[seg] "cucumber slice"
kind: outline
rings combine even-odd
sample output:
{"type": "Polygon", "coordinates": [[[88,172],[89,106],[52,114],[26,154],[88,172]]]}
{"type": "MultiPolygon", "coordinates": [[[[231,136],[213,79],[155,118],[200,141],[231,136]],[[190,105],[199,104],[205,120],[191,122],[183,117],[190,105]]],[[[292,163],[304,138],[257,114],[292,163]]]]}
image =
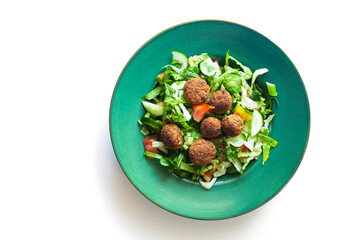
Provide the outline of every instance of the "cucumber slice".
{"type": "Polygon", "coordinates": [[[162,116],[163,114],[163,106],[157,105],[149,102],[143,101],[142,102],[142,103],[145,109],[154,116],[162,116]]]}
{"type": "Polygon", "coordinates": [[[215,74],[216,72],[217,74],[217,70],[216,67],[215,67],[213,62],[209,56],[208,58],[201,62],[200,65],[200,69],[203,74],[207,76],[211,76],[215,74]]]}
{"type": "Polygon", "coordinates": [[[177,51],[172,51],[173,58],[173,62],[177,62],[181,65],[181,69],[180,67],[179,72],[183,71],[188,65],[188,60],[187,58],[184,54],[177,51]]]}
{"type": "Polygon", "coordinates": [[[264,122],[262,114],[257,110],[255,109],[253,112],[251,124],[251,136],[255,136],[261,129],[263,125],[263,121],[264,122]]]}

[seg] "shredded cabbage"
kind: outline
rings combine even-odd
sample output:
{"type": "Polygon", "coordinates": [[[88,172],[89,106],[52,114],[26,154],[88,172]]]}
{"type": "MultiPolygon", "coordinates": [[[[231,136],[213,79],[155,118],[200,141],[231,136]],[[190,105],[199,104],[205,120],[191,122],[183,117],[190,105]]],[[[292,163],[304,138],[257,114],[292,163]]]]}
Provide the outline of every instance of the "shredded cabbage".
{"type": "Polygon", "coordinates": [[[259,108],[259,104],[247,96],[248,93],[244,87],[242,87],[242,91],[241,102],[240,100],[239,104],[244,107],[252,110],[255,109],[259,108]]]}
{"type": "Polygon", "coordinates": [[[217,179],[218,178],[214,177],[209,181],[211,182],[202,181],[200,178],[199,181],[200,185],[205,189],[209,190],[214,184],[217,179]]]}
{"type": "Polygon", "coordinates": [[[269,69],[263,68],[261,69],[256,70],[253,74],[251,83],[251,87],[253,87],[253,85],[257,77],[258,76],[263,74],[269,71],[267,70],[269,69]]]}
{"type": "MultiPolygon", "coordinates": [[[[156,134],[159,138],[161,129],[165,124],[174,123],[180,128],[183,136],[183,145],[179,150],[168,149],[161,140],[152,142],[152,146],[159,149],[163,153],[157,154],[146,151],[144,155],[158,159],[160,164],[165,167],[168,171],[182,177],[190,177],[204,188],[210,190],[218,178],[228,173],[243,173],[251,161],[263,157],[263,164],[269,159],[270,149],[276,147],[277,141],[269,136],[270,125],[274,118],[271,105],[271,101],[274,97],[266,99],[262,90],[256,83],[258,76],[266,73],[269,69],[263,68],[259,69],[254,72],[248,67],[227,53],[225,59],[225,65],[221,67],[209,57],[207,53],[187,57],[182,53],[173,51],[173,60],[171,64],[165,66],[165,71],[157,77],[157,86],[142,98],[150,102],[163,106],[163,113],[160,117],[146,112],[142,119],[138,121],[141,127],[141,131],[144,135],[156,134]],[[244,126],[240,135],[233,137],[228,137],[224,135],[216,139],[210,139],[216,147],[216,154],[210,164],[198,165],[191,162],[187,151],[195,141],[202,137],[199,130],[200,124],[192,118],[193,113],[192,104],[185,99],[183,90],[187,80],[193,78],[203,78],[210,87],[210,97],[215,91],[224,90],[229,92],[232,98],[232,104],[228,112],[219,116],[206,113],[204,117],[212,116],[220,120],[228,114],[243,114],[244,126]],[[252,121],[242,113],[235,111],[237,105],[242,106],[247,114],[254,116],[254,111],[260,111],[257,117],[258,121],[252,121]],[[255,133],[251,136],[251,131],[254,126],[261,127],[260,131],[255,133]],[[213,176],[209,182],[204,181],[205,172],[207,177],[213,176]]],[[[266,82],[269,96],[277,96],[275,85],[266,82]]]]}
{"type": "Polygon", "coordinates": [[[217,171],[212,175],[215,177],[219,177],[226,174],[227,167],[228,168],[232,166],[233,165],[229,162],[223,161],[219,163],[216,167],[217,171]]]}

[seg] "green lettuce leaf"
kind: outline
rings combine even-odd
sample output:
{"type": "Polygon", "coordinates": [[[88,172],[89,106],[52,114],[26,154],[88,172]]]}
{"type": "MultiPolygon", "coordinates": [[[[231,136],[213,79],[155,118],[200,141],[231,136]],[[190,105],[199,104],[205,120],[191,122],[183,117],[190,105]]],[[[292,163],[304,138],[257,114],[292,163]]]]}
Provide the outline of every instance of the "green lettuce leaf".
{"type": "Polygon", "coordinates": [[[270,149],[270,145],[268,144],[264,144],[263,147],[263,164],[265,164],[265,163],[269,157],[270,149]]]}
{"type": "Polygon", "coordinates": [[[258,132],[258,136],[264,144],[268,144],[271,147],[276,147],[278,142],[272,138],[266,135],[259,133],[258,132]]]}

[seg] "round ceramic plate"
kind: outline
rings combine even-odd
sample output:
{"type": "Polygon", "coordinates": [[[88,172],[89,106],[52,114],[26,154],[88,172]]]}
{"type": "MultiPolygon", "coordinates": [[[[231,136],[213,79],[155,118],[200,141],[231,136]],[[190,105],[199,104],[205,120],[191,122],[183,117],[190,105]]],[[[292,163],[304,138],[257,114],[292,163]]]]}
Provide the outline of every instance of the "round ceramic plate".
{"type": "Polygon", "coordinates": [[[124,172],[133,185],[146,197],[157,205],[175,214],[191,218],[211,220],[229,218],[246,213],[264,204],[276,195],[286,184],[294,174],[298,167],[304,154],[308,140],[310,127],[310,114],[308,98],[304,85],[299,74],[291,61],[282,50],[264,36],[255,31],[241,25],[229,22],[212,20],[206,20],[181,24],[165,30],[148,41],[133,55],[121,73],[113,93],[110,110],[110,131],[113,147],[118,160],[124,172]],[[270,136],[278,141],[277,147],[271,149],[270,156],[266,164],[262,165],[262,157],[257,161],[252,162],[243,174],[230,175],[219,178],[211,190],[205,190],[196,182],[181,179],[167,172],[156,159],[148,159],[144,157],[143,137],[137,122],[144,113],[140,96],[144,96],[154,87],[156,76],[163,71],[163,67],[171,62],[173,50],[181,52],[188,56],[199,54],[205,52],[211,56],[224,59],[226,53],[229,49],[231,55],[253,70],[261,68],[268,68],[269,72],[259,78],[259,84],[263,86],[265,81],[276,84],[278,95],[279,108],[274,108],[275,115],[270,136]]]}

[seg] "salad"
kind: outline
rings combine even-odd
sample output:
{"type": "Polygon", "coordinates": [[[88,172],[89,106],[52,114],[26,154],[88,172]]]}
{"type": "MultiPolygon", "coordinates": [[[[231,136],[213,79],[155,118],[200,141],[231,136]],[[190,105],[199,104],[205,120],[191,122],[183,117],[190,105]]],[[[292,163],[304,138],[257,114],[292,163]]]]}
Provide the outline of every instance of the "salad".
{"type": "Polygon", "coordinates": [[[226,53],[224,66],[220,66],[218,61],[214,60],[205,53],[187,58],[183,53],[172,51],[173,59],[171,64],[164,66],[166,70],[157,76],[157,82],[155,88],[144,96],[142,102],[145,112],[139,122],[142,134],[146,136],[144,140],[145,151],[144,155],[151,159],[158,159],[160,164],[170,172],[181,178],[191,178],[199,183],[204,189],[210,189],[218,178],[226,174],[243,174],[250,161],[258,159],[262,153],[262,164],[266,162],[269,157],[270,149],[276,147],[277,141],[270,137],[270,124],[274,117],[272,110],[272,102],[278,103],[276,88],[274,84],[266,82],[267,94],[256,84],[257,77],[269,71],[265,68],[259,69],[254,72],[233,57],[226,53]]]}

